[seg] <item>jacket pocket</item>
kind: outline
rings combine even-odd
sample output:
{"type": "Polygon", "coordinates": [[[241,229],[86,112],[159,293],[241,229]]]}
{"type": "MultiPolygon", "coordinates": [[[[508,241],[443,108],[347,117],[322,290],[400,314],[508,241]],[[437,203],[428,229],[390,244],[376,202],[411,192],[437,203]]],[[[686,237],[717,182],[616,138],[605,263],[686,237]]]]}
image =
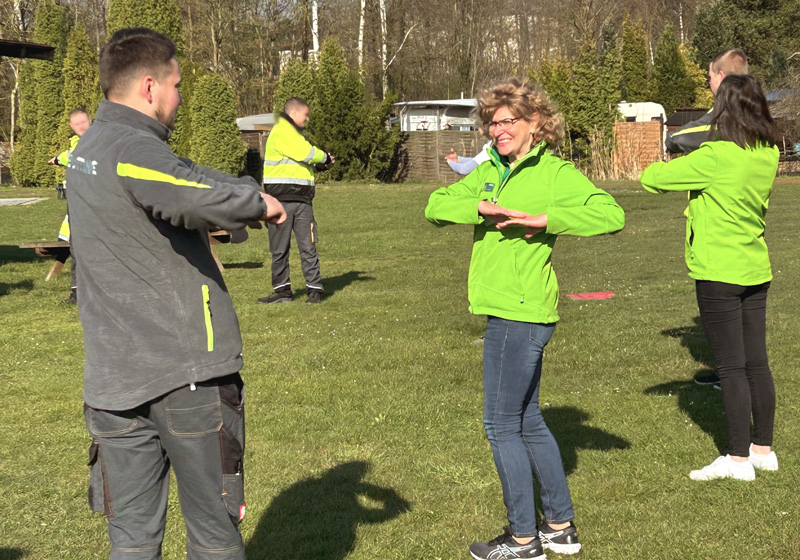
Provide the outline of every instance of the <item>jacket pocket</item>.
{"type": "Polygon", "coordinates": [[[207,351],[211,353],[214,349],[214,336],[211,312],[210,307],[210,301],[209,286],[205,283],[202,287],[204,317],[207,342],[207,351]]]}

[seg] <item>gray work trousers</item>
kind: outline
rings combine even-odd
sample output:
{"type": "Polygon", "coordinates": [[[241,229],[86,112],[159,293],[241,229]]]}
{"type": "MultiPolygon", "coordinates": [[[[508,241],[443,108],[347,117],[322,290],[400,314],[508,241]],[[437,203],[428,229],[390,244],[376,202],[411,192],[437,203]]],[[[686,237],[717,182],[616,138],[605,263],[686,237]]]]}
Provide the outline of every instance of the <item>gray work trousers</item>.
{"type": "Polygon", "coordinates": [[[89,454],[90,475],[89,500],[93,510],[105,512],[107,518],[112,560],[160,560],[166,520],[170,468],[174,469],[180,503],[186,526],[186,556],[188,560],[244,560],[245,553],[238,527],[245,510],[242,463],[244,450],[244,386],[238,373],[180,388],[155,400],[127,411],[106,411],[84,406],[86,425],[93,439],[89,454]]]}
{"type": "Polygon", "coordinates": [[[268,225],[270,250],[272,254],[272,283],[274,291],[280,291],[291,290],[291,285],[289,269],[289,253],[291,245],[291,235],[294,230],[300,255],[302,270],[305,278],[307,291],[323,291],[318,254],[315,245],[317,241],[317,227],[313,214],[312,204],[301,202],[281,202],[287,214],[287,220],[278,227],[272,224],[268,225]]]}

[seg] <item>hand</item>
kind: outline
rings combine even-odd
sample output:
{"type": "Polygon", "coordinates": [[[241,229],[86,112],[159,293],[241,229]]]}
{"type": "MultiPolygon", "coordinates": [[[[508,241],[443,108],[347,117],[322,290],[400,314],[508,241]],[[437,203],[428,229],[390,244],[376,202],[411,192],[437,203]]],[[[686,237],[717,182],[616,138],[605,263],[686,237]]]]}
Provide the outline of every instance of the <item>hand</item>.
{"type": "Polygon", "coordinates": [[[445,160],[448,161],[455,163],[458,163],[459,159],[459,157],[455,151],[455,150],[451,148],[450,150],[450,154],[449,154],[445,156],[445,160]]]}
{"type": "Polygon", "coordinates": [[[270,195],[261,192],[260,194],[265,203],[267,208],[262,220],[269,224],[278,225],[284,222],[287,217],[285,209],[279,201],[270,195]]]}
{"type": "Polygon", "coordinates": [[[547,225],[547,214],[540,214],[535,216],[526,215],[523,217],[513,217],[504,221],[496,223],[499,229],[512,226],[523,226],[528,228],[524,236],[527,240],[535,235],[545,230],[547,225]]]}
{"type": "Polygon", "coordinates": [[[529,217],[528,214],[514,210],[507,209],[492,203],[486,200],[482,200],[479,204],[478,209],[479,214],[496,223],[504,222],[511,218],[522,218],[529,217]]]}
{"type": "Polygon", "coordinates": [[[328,162],[328,166],[330,166],[334,164],[336,160],[333,154],[328,153],[328,157],[329,161],[328,162]]]}
{"type": "Polygon", "coordinates": [[[53,165],[59,165],[58,161],[57,160],[57,156],[56,156],[48,160],[48,164],[53,165]]]}

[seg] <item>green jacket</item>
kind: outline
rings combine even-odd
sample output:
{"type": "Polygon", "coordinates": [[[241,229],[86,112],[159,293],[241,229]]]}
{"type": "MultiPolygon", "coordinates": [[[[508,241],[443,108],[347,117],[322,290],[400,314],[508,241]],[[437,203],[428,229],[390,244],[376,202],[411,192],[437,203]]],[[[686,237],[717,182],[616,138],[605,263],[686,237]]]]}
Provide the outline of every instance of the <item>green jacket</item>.
{"type": "Polygon", "coordinates": [[[69,148],[58,155],[56,159],[59,165],[66,167],[69,163],[69,159],[70,155],[75,149],[81,137],[74,135],[69,139],[69,148]]]}
{"type": "Polygon", "coordinates": [[[468,284],[470,311],[475,314],[484,314],[522,322],[552,323],[557,321],[558,287],[551,259],[551,253],[558,234],[586,236],[615,232],[624,227],[624,211],[609,194],[597,188],[571,164],[547,152],[545,143],[539,143],[511,169],[506,158],[498,154],[493,147],[489,151],[491,158],[459,182],[432,193],[425,211],[426,218],[436,225],[461,224],[475,224],[474,237],[468,284]],[[526,227],[500,229],[477,213],[480,200],[495,200],[500,206],[534,215],[547,213],[547,229],[529,239],[525,239],[526,227]]]}
{"type": "Polygon", "coordinates": [[[327,163],[329,158],[326,152],[310,144],[296,125],[288,115],[282,113],[268,136],[265,148],[263,181],[266,192],[283,202],[311,202],[315,196],[314,165],[327,163]]]}
{"type": "Polygon", "coordinates": [[[729,141],[705,142],[694,152],[666,163],[657,161],[644,170],[640,179],[643,187],[650,192],[689,191],[686,228],[685,257],[690,277],[697,280],[717,281],[745,286],[759,285],[772,279],[768,250],[764,237],[766,212],[778,165],[779,153],[777,148],[764,146],[754,149],[744,149],[729,141]]]}

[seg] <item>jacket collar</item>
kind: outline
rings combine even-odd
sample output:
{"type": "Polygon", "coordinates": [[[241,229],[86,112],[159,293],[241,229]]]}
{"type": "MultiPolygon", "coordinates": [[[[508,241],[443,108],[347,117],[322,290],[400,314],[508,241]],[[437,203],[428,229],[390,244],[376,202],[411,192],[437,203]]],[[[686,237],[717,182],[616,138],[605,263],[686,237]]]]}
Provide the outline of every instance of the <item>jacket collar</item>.
{"type": "MultiPolygon", "coordinates": [[[[539,143],[532,147],[530,151],[522,157],[514,167],[514,170],[522,167],[530,159],[538,159],[545,151],[547,147],[546,141],[542,140],[539,143]]],[[[497,151],[496,147],[493,145],[488,151],[491,159],[495,166],[501,166],[506,168],[510,168],[510,164],[507,157],[500,155],[497,151]]]]}
{"type": "Polygon", "coordinates": [[[104,121],[121,123],[135,129],[149,132],[166,142],[172,131],[166,126],[156,120],[133,108],[104,99],[99,106],[95,120],[99,122],[104,121]]]}
{"type": "Polygon", "coordinates": [[[287,113],[283,112],[280,113],[280,118],[285,120],[289,123],[300,133],[302,133],[303,129],[298,126],[295,122],[287,113]]]}

